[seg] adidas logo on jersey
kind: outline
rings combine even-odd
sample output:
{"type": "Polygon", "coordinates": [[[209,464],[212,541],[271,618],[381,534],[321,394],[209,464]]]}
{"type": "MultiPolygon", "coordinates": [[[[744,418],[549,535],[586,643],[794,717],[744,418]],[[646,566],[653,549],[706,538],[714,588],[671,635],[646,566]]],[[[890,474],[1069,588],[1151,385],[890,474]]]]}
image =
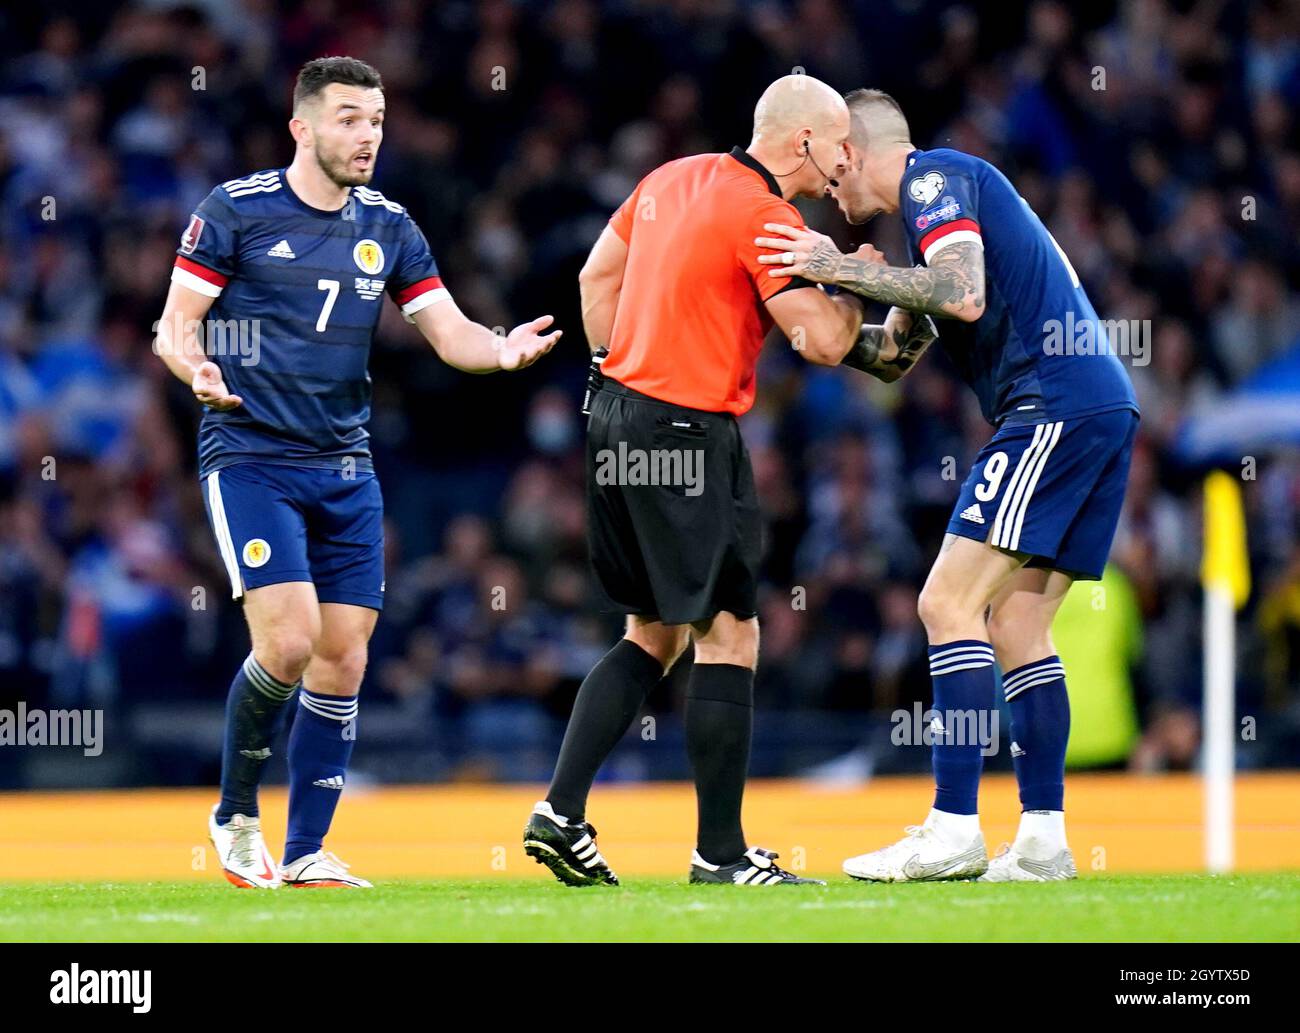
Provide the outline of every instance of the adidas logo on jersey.
{"type": "Polygon", "coordinates": [[[1026,752],[1017,742],[1013,741],[1010,748],[1010,753],[1013,758],[1024,756],[1026,752]]]}
{"type": "Polygon", "coordinates": [[[343,776],[339,775],[313,781],[313,785],[318,787],[337,790],[342,790],[344,787],[344,780],[343,776]]]}
{"type": "Polygon", "coordinates": [[[961,519],[970,521],[981,525],[985,523],[985,519],[979,506],[978,503],[974,503],[959,514],[961,519]]]}
{"type": "Polygon", "coordinates": [[[272,248],[267,253],[268,256],[277,258],[292,259],[296,258],[296,255],[286,240],[282,239],[272,248]]]}

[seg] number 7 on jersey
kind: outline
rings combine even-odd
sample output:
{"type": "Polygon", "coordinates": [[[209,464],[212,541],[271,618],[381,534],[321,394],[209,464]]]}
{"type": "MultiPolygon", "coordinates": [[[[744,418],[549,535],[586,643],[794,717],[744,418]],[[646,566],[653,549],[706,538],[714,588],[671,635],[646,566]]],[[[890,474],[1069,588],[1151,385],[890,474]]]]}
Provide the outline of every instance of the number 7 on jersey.
{"type": "Polygon", "coordinates": [[[319,279],[317,289],[327,291],[327,295],[324,301],[320,314],[316,323],[315,330],[319,333],[325,331],[328,321],[340,289],[340,281],[331,279],[319,279]]]}

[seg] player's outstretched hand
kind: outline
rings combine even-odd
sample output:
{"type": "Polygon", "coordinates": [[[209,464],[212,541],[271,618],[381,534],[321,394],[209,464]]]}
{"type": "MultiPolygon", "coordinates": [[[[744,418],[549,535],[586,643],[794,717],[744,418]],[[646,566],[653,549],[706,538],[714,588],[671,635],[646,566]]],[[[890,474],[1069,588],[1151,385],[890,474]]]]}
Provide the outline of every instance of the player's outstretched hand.
{"type": "Polygon", "coordinates": [[[553,323],[553,316],[546,315],[516,327],[509,333],[499,350],[499,365],[502,370],[511,371],[522,369],[532,364],[549,351],[562,335],[562,331],[556,330],[549,334],[540,333],[553,323]]]}
{"type": "Polygon", "coordinates": [[[192,390],[196,398],[204,405],[219,411],[232,409],[242,404],[242,398],[229,392],[226,387],[219,367],[213,362],[205,361],[198,367],[192,382],[192,390]]]}
{"type": "Polygon", "coordinates": [[[800,276],[817,283],[833,283],[840,263],[844,257],[830,238],[823,234],[804,228],[798,228],[779,224],[765,223],[764,230],[782,235],[778,237],[757,237],[754,242],[759,246],[776,250],[779,254],[758,256],[759,263],[776,266],[768,274],[774,277],[800,276]]]}

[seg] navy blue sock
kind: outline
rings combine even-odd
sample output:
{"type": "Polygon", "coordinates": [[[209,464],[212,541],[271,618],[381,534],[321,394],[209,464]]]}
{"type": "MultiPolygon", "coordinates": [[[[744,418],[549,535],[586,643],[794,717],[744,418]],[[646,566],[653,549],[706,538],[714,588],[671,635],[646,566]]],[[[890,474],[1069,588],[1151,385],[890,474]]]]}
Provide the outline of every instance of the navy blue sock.
{"type": "Polygon", "coordinates": [[[1003,692],[1011,711],[1012,756],[1023,810],[1063,811],[1065,758],[1070,724],[1070,711],[1063,666],[1058,656],[1054,655],[1017,668],[1003,676],[1003,692]]]}
{"type": "Polygon", "coordinates": [[[233,680],[227,698],[221,781],[221,797],[216,814],[217,823],[226,824],[236,813],[254,817],[259,814],[257,792],[263,765],[271,755],[271,746],[284,705],[297,689],[297,684],[288,685],[269,675],[251,653],[233,680]]]}
{"type": "Polygon", "coordinates": [[[304,688],[299,695],[299,704],[290,735],[288,753],[290,783],[287,838],[283,864],[288,864],[303,856],[320,850],[343,788],[346,770],[355,741],[358,701],[356,697],[341,697],[312,693],[304,688]]]}
{"type": "Polygon", "coordinates": [[[977,640],[960,640],[929,647],[929,660],[933,686],[933,709],[938,712],[944,730],[933,728],[932,760],[936,786],[934,809],[953,814],[976,814],[979,782],[983,763],[982,745],[978,733],[991,727],[994,710],[995,688],[994,653],[989,643],[977,640]]]}

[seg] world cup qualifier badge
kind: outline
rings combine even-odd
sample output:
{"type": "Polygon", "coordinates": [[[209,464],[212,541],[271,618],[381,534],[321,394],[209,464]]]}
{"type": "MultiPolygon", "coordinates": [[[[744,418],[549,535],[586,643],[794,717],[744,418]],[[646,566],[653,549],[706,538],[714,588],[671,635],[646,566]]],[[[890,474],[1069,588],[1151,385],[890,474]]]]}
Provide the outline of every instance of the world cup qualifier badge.
{"type": "Polygon", "coordinates": [[[265,540],[258,538],[248,540],[243,549],[243,560],[245,565],[251,568],[257,568],[263,566],[269,559],[271,555],[271,548],[265,540]]]}
{"type": "Polygon", "coordinates": [[[193,253],[198,244],[205,225],[204,220],[196,214],[192,214],[191,219],[181,238],[181,251],[185,254],[193,253]]]}
{"type": "Polygon", "coordinates": [[[383,270],[385,262],[384,253],[379,243],[372,239],[363,239],[354,246],[353,257],[356,264],[361,271],[372,276],[376,275],[383,270]]]}

